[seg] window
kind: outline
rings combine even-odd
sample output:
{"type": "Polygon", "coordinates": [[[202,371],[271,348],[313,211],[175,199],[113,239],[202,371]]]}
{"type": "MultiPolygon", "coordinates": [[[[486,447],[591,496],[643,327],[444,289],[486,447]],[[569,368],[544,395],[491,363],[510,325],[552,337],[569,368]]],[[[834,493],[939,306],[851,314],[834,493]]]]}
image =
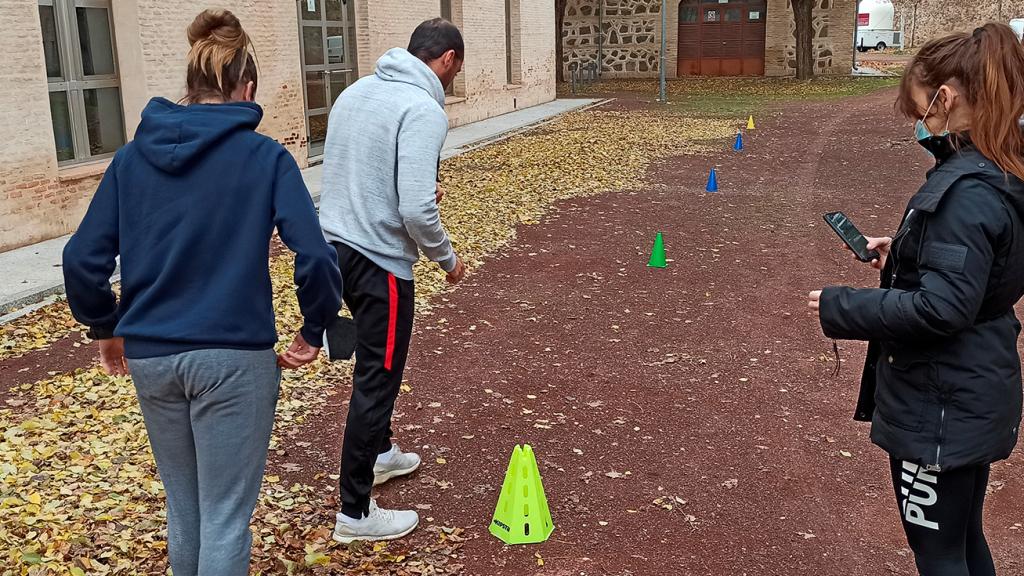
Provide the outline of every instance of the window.
{"type": "Polygon", "coordinates": [[[505,29],[506,51],[506,80],[509,85],[519,84],[521,80],[520,33],[520,27],[519,23],[520,9],[519,0],[505,0],[505,29]]]}
{"type": "MultiPolygon", "coordinates": [[[[440,15],[456,26],[464,33],[463,26],[463,11],[462,0],[440,0],[439,5],[440,15]]],[[[451,85],[446,88],[445,93],[448,97],[464,98],[466,94],[465,74],[461,71],[456,77],[451,85]]]]}
{"type": "Polygon", "coordinates": [[[65,164],[111,156],[126,142],[111,14],[110,0],[38,0],[45,65],[48,81],[49,99],[58,163],[65,164]]]}
{"type": "Polygon", "coordinates": [[[682,24],[688,24],[697,23],[699,19],[699,8],[697,0],[682,0],[679,5],[679,22],[682,24]]]}

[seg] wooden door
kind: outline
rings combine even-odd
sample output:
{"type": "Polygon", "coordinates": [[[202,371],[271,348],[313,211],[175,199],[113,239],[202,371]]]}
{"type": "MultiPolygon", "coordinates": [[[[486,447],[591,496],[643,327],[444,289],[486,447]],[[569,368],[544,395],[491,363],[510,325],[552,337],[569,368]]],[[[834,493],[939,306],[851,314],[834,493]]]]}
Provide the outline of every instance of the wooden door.
{"type": "Polygon", "coordinates": [[[764,75],[765,21],[766,0],[681,0],[679,8],[677,76],[697,75],[714,76],[764,75]]]}
{"type": "Polygon", "coordinates": [[[679,5],[678,42],[677,76],[695,76],[700,74],[700,59],[701,47],[700,43],[701,13],[700,0],[682,0],[679,5]]]}
{"type": "Polygon", "coordinates": [[[701,8],[700,45],[701,52],[700,57],[700,76],[722,76],[721,60],[723,55],[722,20],[723,4],[702,3],[701,8]]]}
{"type": "Polygon", "coordinates": [[[743,67],[744,47],[743,43],[744,31],[744,4],[734,3],[721,4],[720,27],[720,64],[719,71],[721,76],[736,76],[743,75],[743,67]]]}
{"type": "Polygon", "coordinates": [[[742,52],[743,56],[742,75],[753,76],[764,75],[765,69],[766,27],[766,0],[761,0],[748,1],[744,7],[742,15],[744,21],[743,26],[742,52]]]}

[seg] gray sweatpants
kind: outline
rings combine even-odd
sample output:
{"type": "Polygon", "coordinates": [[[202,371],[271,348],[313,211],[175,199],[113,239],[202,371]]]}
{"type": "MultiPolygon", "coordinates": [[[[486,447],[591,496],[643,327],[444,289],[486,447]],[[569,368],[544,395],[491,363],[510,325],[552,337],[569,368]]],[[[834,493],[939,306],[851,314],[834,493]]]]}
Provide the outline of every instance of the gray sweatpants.
{"type": "Polygon", "coordinates": [[[249,526],[263,476],[280,384],[280,372],[273,349],[258,351],[207,349],[166,356],[128,361],[156,462],[166,492],[169,557],[174,576],[244,576],[248,575],[251,541],[249,526]]]}

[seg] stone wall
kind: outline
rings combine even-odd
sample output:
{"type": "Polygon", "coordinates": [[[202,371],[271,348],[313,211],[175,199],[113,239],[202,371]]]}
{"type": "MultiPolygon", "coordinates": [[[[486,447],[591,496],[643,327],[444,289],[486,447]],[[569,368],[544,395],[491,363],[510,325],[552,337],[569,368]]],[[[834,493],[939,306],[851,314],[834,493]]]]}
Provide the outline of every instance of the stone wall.
{"type": "MultiPolygon", "coordinates": [[[[853,0],[816,0],[813,16],[814,42],[812,50],[816,74],[826,75],[837,74],[848,74],[852,71],[855,34],[855,20],[856,16],[853,0]]],[[[766,52],[766,76],[795,76],[796,65],[795,28],[791,0],[769,0],[766,52]]]]}
{"type": "MultiPolygon", "coordinates": [[[[599,19],[598,10],[602,0],[569,0],[562,34],[564,71],[567,79],[570,68],[598,61],[598,29],[602,31],[603,77],[656,77],[658,73],[658,57],[660,50],[660,0],[603,0],[604,14],[599,19]]],[[[814,47],[816,73],[821,74],[848,74],[852,70],[855,16],[853,0],[818,0],[814,13],[815,42],[814,47]]],[[[795,74],[795,25],[790,0],[768,0],[765,61],[766,76],[791,76],[795,74]]],[[[668,78],[676,77],[679,0],[670,0],[668,4],[666,50],[668,78]]]]}
{"type": "Polygon", "coordinates": [[[602,75],[606,77],[644,77],[657,75],[660,49],[661,0],[582,0],[569,0],[567,7],[562,35],[563,47],[563,64],[567,79],[570,70],[576,67],[585,67],[597,62],[600,52],[602,75]],[[603,15],[600,9],[603,2],[603,15]]]}
{"type": "Polygon", "coordinates": [[[904,16],[908,46],[919,46],[931,39],[951,32],[968,31],[989,21],[995,21],[1007,23],[1013,18],[1024,18],[1024,0],[973,0],[966,2],[949,2],[945,0],[892,0],[897,9],[897,27],[900,14],[904,16]]]}

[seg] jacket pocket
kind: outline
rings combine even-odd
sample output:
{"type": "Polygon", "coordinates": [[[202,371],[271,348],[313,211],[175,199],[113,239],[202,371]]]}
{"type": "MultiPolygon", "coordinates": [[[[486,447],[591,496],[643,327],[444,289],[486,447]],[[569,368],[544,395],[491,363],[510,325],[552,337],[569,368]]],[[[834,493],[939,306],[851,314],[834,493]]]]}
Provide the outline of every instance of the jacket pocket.
{"type": "Polygon", "coordinates": [[[883,349],[878,368],[878,385],[875,396],[877,414],[891,425],[912,432],[919,432],[924,428],[928,407],[935,404],[933,397],[937,392],[938,383],[936,367],[929,356],[913,350],[895,350],[887,347],[883,349]]]}

